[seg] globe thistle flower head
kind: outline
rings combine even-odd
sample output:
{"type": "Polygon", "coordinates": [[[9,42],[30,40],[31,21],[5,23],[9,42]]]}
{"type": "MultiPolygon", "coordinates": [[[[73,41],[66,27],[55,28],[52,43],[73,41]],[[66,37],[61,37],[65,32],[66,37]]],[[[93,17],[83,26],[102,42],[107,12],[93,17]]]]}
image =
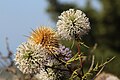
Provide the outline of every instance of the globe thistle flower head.
{"type": "Polygon", "coordinates": [[[71,60],[69,59],[72,58],[72,54],[71,53],[72,51],[68,48],[64,47],[66,46],[60,45],[58,51],[59,54],[61,59],[65,61],[71,60]]]}
{"type": "Polygon", "coordinates": [[[16,56],[15,54],[15,59],[14,59],[16,64],[20,71],[21,71],[26,74],[30,73],[30,74],[34,73],[32,74],[38,73],[40,73],[38,72],[42,69],[40,68],[43,68],[47,61],[47,59],[48,55],[49,57],[48,52],[45,48],[40,45],[34,45],[28,42],[24,42],[26,43],[22,43],[17,49],[16,56]]]}
{"type": "Polygon", "coordinates": [[[51,28],[45,27],[40,27],[35,30],[32,31],[34,32],[32,32],[30,37],[28,38],[36,44],[40,44],[44,47],[50,51],[50,53],[54,53],[58,47],[58,37],[55,31],[54,32],[51,28]]]}
{"type": "Polygon", "coordinates": [[[78,39],[83,35],[87,34],[87,32],[91,29],[90,26],[89,20],[84,13],[80,10],[68,9],[70,10],[65,11],[62,13],[60,13],[62,14],[58,17],[59,19],[57,23],[57,30],[58,34],[62,37],[60,38],[68,40],[74,39],[78,39]]]}

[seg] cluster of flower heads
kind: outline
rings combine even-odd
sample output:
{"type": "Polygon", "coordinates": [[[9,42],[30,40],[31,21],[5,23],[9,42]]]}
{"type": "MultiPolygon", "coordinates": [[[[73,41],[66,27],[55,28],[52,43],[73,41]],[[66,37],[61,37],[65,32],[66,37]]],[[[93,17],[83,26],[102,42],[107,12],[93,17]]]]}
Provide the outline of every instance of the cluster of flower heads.
{"type": "Polygon", "coordinates": [[[90,25],[89,20],[84,13],[80,10],[68,9],[70,10],[65,11],[62,13],[61,14],[58,18],[59,18],[58,22],[57,23],[57,29],[58,33],[61,37],[62,38],[68,40],[74,39],[78,39],[83,35],[87,34],[87,32],[91,29],[90,25]]]}
{"type": "Polygon", "coordinates": [[[51,67],[53,63],[54,65],[55,59],[54,61],[52,54],[50,53],[56,53],[56,51],[58,48],[58,39],[55,32],[51,29],[46,27],[42,27],[40,28],[39,28],[35,30],[33,30],[33,31],[27,42],[22,43],[17,49],[16,55],[15,57],[16,65],[18,65],[18,67],[22,72],[27,74],[28,73],[39,73],[41,69],[45,67],[45,65],[51,65],[51,67]]]}
{"type": "MultiPolygon", "coordinates": [[[[61,59],[65,61],[68,61],[72,57],[71,50],[68,49],[70,48],[67,48],[59,43],[59,39],[66,39],[68,40],[80,38],[80,37],[88,32],[90,28],[88,19],[84,13],[80,10],[69,9],[61,14],[57,23],[57,32],[56,32],[50,28],[46,27],[40,27],[35,30],[32,31],[31,34],[26,42],[22,43],[17,49],[16,56],[15,54],[15,59],[14,59],[17,66],[23,73],[28,74],[36,74],[38,73],[44,76],[39,76],[41,80],[55,80],[50,77],[48,79],[48,75],[45,69],[45,66],[51,66],[59,64],[59,60],[58,62],[56,58],[55,60],[55,55],[56,55],[61,59]],[[44,77],[44,79],[41,78],[44,77]]],[[[51,71],[52,69],[50,71],[55,77],[54,71],[51,71]]]]}

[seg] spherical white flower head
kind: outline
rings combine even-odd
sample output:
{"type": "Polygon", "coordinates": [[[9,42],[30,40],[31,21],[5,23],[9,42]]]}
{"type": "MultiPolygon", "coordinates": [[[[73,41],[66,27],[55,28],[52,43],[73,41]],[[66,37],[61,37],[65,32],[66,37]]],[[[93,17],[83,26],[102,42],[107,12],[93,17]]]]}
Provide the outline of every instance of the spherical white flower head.
{"type": "Polygon", "coordinates": [[[61,14],[58,18],[59,18],[58,22],[57,23],[57,29],[58,33],[61,37],[63,39],[69,40],[79,38],[83,35],[87,34],[87,32],[91,29],[90,25],[89,20],[84,13],[80,10],[68,9],[70,10],[65,11],[62,13],[61,14]]]}
{"type": "Polygon", "coordinates": [[[21,71],[26,74],[31,73],[39,73],[39,72],[43,67],[46,63],[47,61],[48,53],[46,49],[40,45],[33,45],[33,44],[29,42],[24,42],[26,43],[22,43],[17,49],[16,55],[14,61],[15,59],[15,62],[17,66],[20,70],[21,71]]]}

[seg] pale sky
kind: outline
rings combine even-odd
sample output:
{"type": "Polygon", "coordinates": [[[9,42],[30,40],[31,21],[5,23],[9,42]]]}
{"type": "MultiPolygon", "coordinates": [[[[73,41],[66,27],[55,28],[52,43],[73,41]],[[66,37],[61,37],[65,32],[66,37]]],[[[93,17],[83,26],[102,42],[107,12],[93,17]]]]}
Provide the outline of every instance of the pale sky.
{"type": "MultiPolygon", "coordinates": [[[[5,37],[8,37],[9,38],[9,42],[10,48],[13,52],[16,52],[16,48],[19,47],[17,46],[23,42],[25,42],[27,38],[22,35],[29,35],[31,31],[31,28],[34,29],[39,26],[42,25],[48,26],[55,27],[55,25],[51,20],[49,16],[46,12],[45,9],[46,11],[47,5],[47,1],[45,0],[0,0],[0,51],[4,53],[5,55],[7,51],[6,50],[5,41],[5,37]]],[[[69,0],[69,2],[73,2],[79,5],[84,6],[85,2],[85,0],[69,0]]],[[[99,6],[97,0],[94,0],[93,5],[94,7],[99,9],[99,6]]],[[[61,0],[61,2],[68,2],[68,0],[61,0]]]]}

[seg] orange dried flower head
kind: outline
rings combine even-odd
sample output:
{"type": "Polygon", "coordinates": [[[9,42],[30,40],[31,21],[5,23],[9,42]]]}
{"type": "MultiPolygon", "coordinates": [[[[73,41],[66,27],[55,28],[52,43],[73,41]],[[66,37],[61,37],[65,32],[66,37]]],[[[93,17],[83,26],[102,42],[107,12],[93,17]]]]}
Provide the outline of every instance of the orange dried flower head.
{"type": "Polygon", "coordinates": [[[40,27],[35,30],[32,31],[34,32],[32,32],[30,37],[28,38],[36,44],[40,44],[44,47],[50,51],[50,53],[54,53],[56,51],[58,47],[58,38],[55,31],[54,32],[51,28],[45,27],[40,27]]]}

